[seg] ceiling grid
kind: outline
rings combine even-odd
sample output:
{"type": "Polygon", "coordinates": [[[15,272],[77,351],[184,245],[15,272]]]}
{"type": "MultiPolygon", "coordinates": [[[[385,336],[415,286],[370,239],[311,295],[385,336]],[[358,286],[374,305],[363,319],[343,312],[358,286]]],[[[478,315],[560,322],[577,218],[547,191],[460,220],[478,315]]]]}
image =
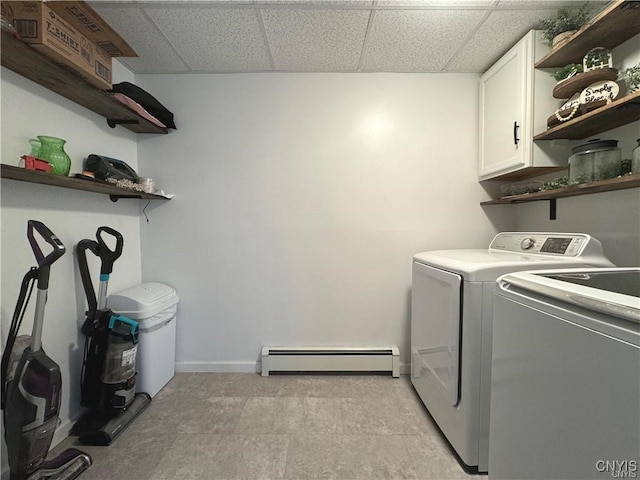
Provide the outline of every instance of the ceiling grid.
{"type": "MultiPolygon", "coordinates": [[[[135,49],[140,57],[120,58],[123,64],[135,73],[247,73],[270,72],[322,72],[483,73],[530,29],[539,27],[541,20],[555,17],[559,8],[578,8],[584,4],[583,0],[210,0],[163,1],[159,0],[97,0],[90,3],[135,49]]],[[[605,1],[588,1],[594,14],[610,3],[605,1]]]]}

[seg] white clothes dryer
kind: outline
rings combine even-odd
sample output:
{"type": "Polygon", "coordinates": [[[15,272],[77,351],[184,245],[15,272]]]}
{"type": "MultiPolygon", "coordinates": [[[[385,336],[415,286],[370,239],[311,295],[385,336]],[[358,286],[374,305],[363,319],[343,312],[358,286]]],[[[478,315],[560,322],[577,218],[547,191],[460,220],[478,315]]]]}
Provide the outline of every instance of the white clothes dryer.
{"type": "Polygon", "coordinates": [[[517,271],[577,267],[610,267],[615,266],[605,257],[600,241],[586,234],[523,232],[503,232],[495,236],[487,249],[466,249],[433,251],[416,254],[413,259],[412,278],[411,335],[411,381],[420,398],[446,438],[457,454],[463,467],[472,472],[484,472],[488,470],[489,448],[489,424],[491,376],[493,302],[496,279],[503,274],[517,271]]]}

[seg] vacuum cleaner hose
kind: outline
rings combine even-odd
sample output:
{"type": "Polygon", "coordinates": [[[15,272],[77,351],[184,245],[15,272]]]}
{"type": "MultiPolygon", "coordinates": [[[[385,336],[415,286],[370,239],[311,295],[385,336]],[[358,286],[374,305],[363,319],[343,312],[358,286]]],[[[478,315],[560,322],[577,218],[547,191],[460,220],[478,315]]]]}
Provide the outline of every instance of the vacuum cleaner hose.
{"type": "Polygon", "coordinates": [[[29,299],[33,290],[34,282],[38,274],[38,268],[32,267],[23,278],[19,295],[14,311],[11,324],[1,362],[1,370],[2,394],[1,407],[3,411],[5,408],[10,363],[12,353],[19,329],[25,314],[29,299]]]}

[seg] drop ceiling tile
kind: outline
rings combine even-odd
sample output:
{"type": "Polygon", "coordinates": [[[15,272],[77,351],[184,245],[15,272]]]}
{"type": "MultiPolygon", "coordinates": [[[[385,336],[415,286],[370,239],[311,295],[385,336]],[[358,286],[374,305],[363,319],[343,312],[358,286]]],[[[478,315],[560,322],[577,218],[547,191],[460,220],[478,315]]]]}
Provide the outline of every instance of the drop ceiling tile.
{"type": "MultiPolygon", "coordinates": [[[[167,73],[193,70],[214,72],[279,70],[284,71],[424,71],[483,72],[528,30],[537,26],[541,19],[554,17],[559,8],[583,5],[583,0],[180,0],[95,0],[89,2],[140,54],[140,58],[122,58],[122,63],[137,73],[167,73]]],[[[592,1],[594,14],[609,2],[592,1]]]]}
{"type": "Polygon", "coordinates": [[[251,72],[271,70],[272,66],[264,39],[256,10],[248,8],[210,8],[190,6],[177,8],[149,8],[145,10],[193,71],[224,72],[247,71],[251,72]]]}
{"type": "Polygon", "coordinates": [[[534,26],[538,24],[540,20],[555,16],[555,10],[497,10],[492,12],[464,47],[446,67],[446,71],[453,72],[484,72],[534,26]]]}
{"type": "MultiPolygon", "coordinates": [[[[177,0],[187,4],[187,2],[193,6],[201,5],[205,4],[210,5],[248,5],[257,6],[280,5],[302,5],[315,6],[319,5],[336,6],[371,6],[375,0],[177,0]]],[[[136,0],[139,4],[145,2],[158,4],[167,3],[176,3],[176,0],[136,0]]],[[[131,0],[115,0],[118,1],[133,1],[131,0]]],[[[97,0],[100,1],[113,1],[111,0],[97,0]]]]}
{"type": "Polygon", "coordinates": [[[368,10],[263,9],[261,13],[267,38],[276,70],[285,71],[356,71],[364,41],[370,14],[368,10]]]}
{"type": "Polygon", "coordinates": [[[185,6],[195,7],[200,6],[247,6],[292,5],[304,5],[315,6],[319,5],[336,6],[345,6],[349,7],[356,6],[369,6],[373,5],[375,0],[91,0],[89,3],[93,4],[98,3],[112,4],[123,3],[134,3],[146,5],[162,6],[162,4],[174,6],[178,4],[185,6]]]}
{"type": "Polygon", "coordinates": [[[496,4],[497,8],[520,8],[524,7],[534,9],[538,9],[547,7],[559,9],[560,8],[580,8],[582,5],[587,4],[594,8],[594,11],[597,11],[610,2],[604,1],[566,0],[501,0],[496,4]]]}
{"type": "Polygon", "coordinates": [[[85,3],[91,4],[89,5],[93,8],[97,11],[99,7],[119,7],[123,5],[128,5],[138,3],[138,0],[90,0],[85,3]]]}
{"type": "Polygon", "coordinates": [[[254,0],[256,4],[263,5],[275,4],[276,5],[298,5],[321,6],[371,6],[375,0],[254,0]]]}
{"type": "Polygon", "coordinates": [[[177,53],[173,49],[169,43],[148,18],[141,9],[133,8],[108,7],[100,4],[92,3],[92,7],[127,41],[138,54],[138,57],[119,57],[123,64],[136,73],[175,72],[182,72],[188,70],[187,66],[177,53]]]}
{"type": "Polygon", "coordinates": [[[375,12],[362,64],[362,71],[417,72],[440,72],[465,40],[465,35],[474,30],[487,13],[481,10],[381,10],[375,12]]]}
{"type": "Polygon", "coordinates": [[[496,3],[499,0],[378,0],[377,5],[382,6],[396,6],[404,8],[415,7],[438,7],[457,8],[470,7],[474,8],[479,7],[489,7],[496,3]]]}

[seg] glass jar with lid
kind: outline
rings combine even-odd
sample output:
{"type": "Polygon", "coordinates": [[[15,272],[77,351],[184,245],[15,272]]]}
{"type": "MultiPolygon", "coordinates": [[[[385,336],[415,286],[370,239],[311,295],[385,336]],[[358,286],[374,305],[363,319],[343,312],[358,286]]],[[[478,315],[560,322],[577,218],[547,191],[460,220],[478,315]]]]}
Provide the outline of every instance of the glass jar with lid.
{"type": "Polygon", "coordinates": [[[622,172],[622,162],[620,149],[617,146],[618,140],[610,140],[592,139],[586,143],[572,148],[572,154],[569,159],[569,183],[584,183],[612,178],[619,176],[622,172]]]}

